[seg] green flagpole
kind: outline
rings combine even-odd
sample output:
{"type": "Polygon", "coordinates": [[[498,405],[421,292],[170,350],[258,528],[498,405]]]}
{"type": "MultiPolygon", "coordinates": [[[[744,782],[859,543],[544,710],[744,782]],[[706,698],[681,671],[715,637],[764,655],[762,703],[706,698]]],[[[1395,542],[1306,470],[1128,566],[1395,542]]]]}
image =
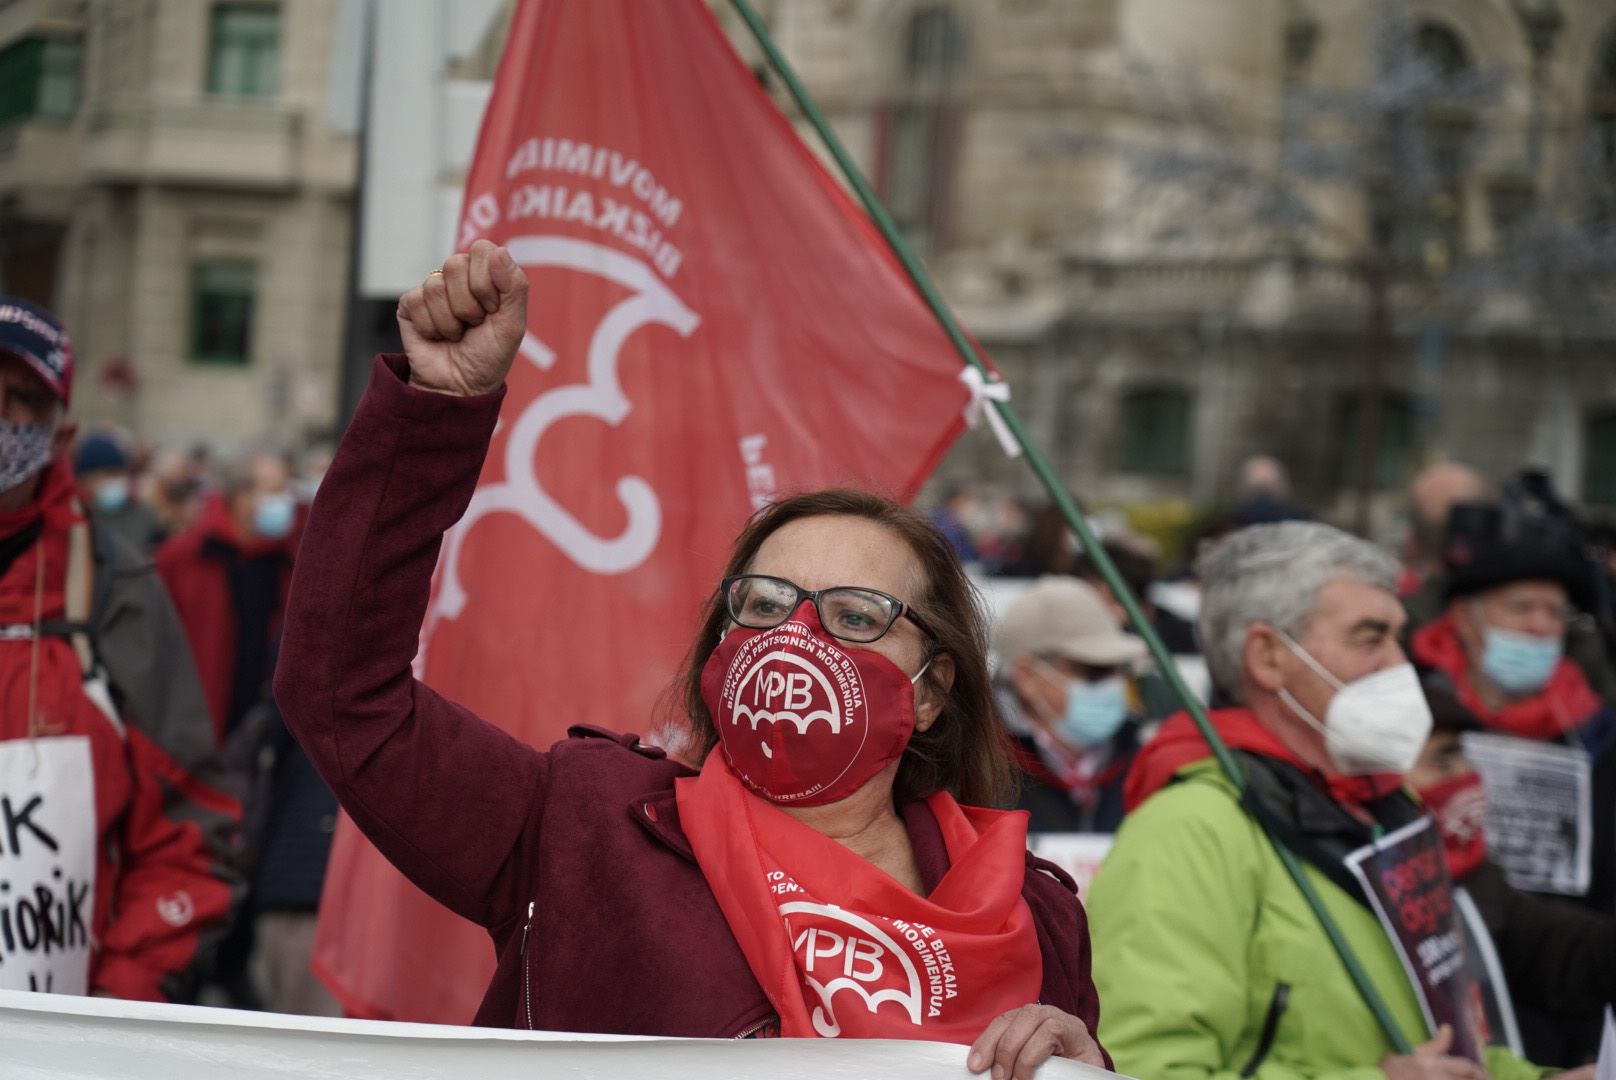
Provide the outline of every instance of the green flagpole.
{"type": "MultiPolygon", "coordinates": [[[[1129,617],[1132,626],[1144,641],[1157,665],[1208,744],[1216,761],[1238,790],[1244,791],[1244,777],[1239,765],[1212,726],[1202,704],[1186,684],[1174,661],[1098,538],[1008,401],[989,400],[985,406],[996,410],[1038,478],[1129,617]]],[[[836,164],[965,363],[992,381],[991,373],[863,175],[814,102],[748,0],[730,0],[794,100],[833,157],[836,164]]],[[[1296,857],[1264,827],[1277,855],[1313,912],[1367,1005],[1398,1054],[1410,1054],[1411,1046],[1296,857]]]]}

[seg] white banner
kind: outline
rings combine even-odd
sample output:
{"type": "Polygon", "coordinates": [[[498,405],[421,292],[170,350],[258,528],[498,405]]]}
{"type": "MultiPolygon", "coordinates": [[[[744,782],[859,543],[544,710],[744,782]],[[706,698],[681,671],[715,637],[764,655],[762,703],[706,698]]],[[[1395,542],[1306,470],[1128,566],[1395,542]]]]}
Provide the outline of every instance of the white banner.
{"type": "MultiPolygon", "coordinates": [[[[964,1045],[886,1040],[707,1040],[588,1035],[313,1018],[6,991],[0,991],[0,1069],[6,1080],[316,1080],[333,1076],[353,1080],[463,1080],[530,1080],[534,1077],[657,1077],[672,1080],[723,1080],[727,1077],[769,1076],[778,1080],[854,1080],[877,1075],[902,1080],[967,1079],[964,1045]]],[[[1117,1075],[1065,1060],[1052,1060],[1039,1071],[1040,1080],[1093,1080],[1117,1075]]]]}

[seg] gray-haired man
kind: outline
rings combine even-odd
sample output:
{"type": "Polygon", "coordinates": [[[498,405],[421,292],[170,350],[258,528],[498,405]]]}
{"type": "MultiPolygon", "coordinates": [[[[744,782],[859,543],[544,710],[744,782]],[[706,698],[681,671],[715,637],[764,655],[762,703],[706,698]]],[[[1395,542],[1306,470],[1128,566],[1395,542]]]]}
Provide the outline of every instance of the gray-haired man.
{"type": "Polygon", "coordinates": [[[1442,860],[1440,840],[1400,781],[1425,741],[1431,720],[1420,686],[1397,640],[1405,616],[1395,594],[1397,567],[1385,553],[1338,530],[1314,523],[1289,522],[1242,529],[1205,555],[1198,566],[1204,589],[1198,628],[1213,679],[1239,706],[1213,713],[1213,724],[1237,756],[1247,784],[1244,794],[1222,774],[1188,717],[1173,718],[1139,756],[1127,784],[1130,814],[1092,888],[1089,904],[1104,1037],[1122,1073],[1162,1079],[1246,1076],[1330,1080],[1539,1077],[1543,1072],[1487,1042],[1442,860]],[[1258,818],[1295,853],[1400,1030],[1419,1049],[1398,1055],[1282,865],[1258,818]]]}

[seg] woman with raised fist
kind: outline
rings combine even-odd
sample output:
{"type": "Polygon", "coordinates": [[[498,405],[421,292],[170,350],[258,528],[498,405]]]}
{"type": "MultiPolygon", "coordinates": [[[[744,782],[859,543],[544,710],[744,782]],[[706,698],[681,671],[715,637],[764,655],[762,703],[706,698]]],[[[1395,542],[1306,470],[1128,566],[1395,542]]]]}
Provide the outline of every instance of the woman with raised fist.
{"type": "Polygon", "coordinates": [[[970,1068],[1024,1078],[1052,1055],[1108,1064],[1092,1033],[1098,1020],[1085,919],[1070,879],[1025,852],[1026,816],[995,811],[1013,772],[992,711],[983,622],[953,548],[923,516],[874,494],[838,490],[787,498],[763,510],[742,530],[698,629],[682,679],[694,769],[629,736],[581,727],[546,752],[524,745],[413,679],[411,665],[441,538],[468,507],[498,415],[505,380],[525,331],[527,279],[505,250],[480,240],[403,298],[398,313],[406,354],[382,357],[311,512],[290,599],[276,689],[287,722],[359,827],[419,888],[490,932],[499,958],[477,1024],[650,1035],[910,1038],[970,1044],[970,1068]]]}

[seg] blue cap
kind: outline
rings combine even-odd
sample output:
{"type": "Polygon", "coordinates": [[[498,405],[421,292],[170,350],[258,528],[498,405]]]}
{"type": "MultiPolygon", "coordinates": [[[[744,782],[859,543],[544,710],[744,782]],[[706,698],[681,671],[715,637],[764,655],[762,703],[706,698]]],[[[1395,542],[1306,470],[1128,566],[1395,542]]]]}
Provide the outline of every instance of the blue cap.
{"type": "Polygon", "coordinates": [[[81,440],[74,455],[74,472],[80,476],[96,471],[125,469],[129,466],[128,458],[122,447],[113,439],[103,434],[91,434],[81,440]]]}
{"type": "Polygon", "coordinates": [[[65,405],[69,402],[74,369],[74,363],[70,340],[64,328],[51,314],[23,300],[8,296],[0,296],[0,352],[13,354],[28,364],[50,387],[65,405]]]}

